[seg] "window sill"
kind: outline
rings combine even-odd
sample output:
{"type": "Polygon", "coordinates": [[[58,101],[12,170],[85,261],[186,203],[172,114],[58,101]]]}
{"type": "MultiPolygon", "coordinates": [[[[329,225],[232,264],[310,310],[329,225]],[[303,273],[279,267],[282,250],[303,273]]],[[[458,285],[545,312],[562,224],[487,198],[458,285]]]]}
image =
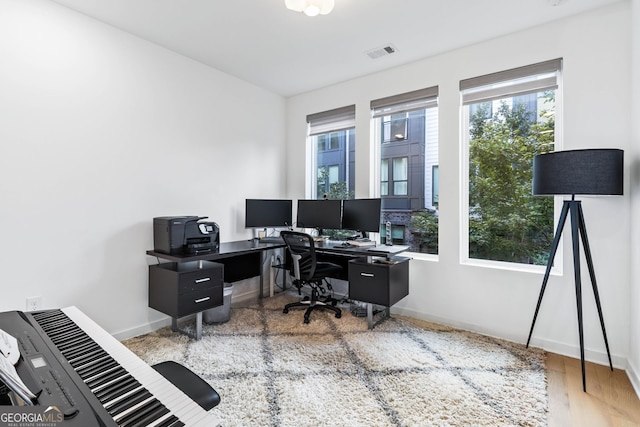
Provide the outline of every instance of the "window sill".
{"type": "MultiPolygon", "coordinates": [[[[547,266],[537,265],[521,264],[515,263],[496,261],[473,259],[468,258],[461,260],[460,265],[467,266],[489,268],[504,270],[537,274],[544,275],[547,266]]],[[[563,276],[562,267],[557,266],[557,262],[551,269],[550,275],[559,276],[563,276]]]]}

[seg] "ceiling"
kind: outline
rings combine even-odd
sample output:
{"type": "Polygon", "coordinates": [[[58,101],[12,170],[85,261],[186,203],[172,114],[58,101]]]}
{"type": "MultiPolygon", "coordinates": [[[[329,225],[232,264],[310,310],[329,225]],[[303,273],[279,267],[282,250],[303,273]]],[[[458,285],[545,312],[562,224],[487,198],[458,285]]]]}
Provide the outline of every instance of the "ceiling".
{"type": "Polygon", "coordinates": [[[285,9],[284,0],[51,0],[261,87],[284,96],[291,96],[386,69],[533,26],[603,6],[620,0],[337,0],[332,14],[312,17],[285,9]],[[397,50],[392,54],[373,59],[365,52],[391,45],[397,50]]]}

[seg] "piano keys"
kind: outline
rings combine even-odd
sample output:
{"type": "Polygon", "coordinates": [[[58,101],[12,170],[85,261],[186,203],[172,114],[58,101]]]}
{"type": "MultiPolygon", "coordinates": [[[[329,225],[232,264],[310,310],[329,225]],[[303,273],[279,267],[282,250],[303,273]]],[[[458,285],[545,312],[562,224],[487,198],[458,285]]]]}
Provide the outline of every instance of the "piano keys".
{"type": "Polygon", "coordinates": [[[207,427],[220,425],[219,419],[212,413],[206,411],[186,395],[75,307],[31,313],[12,312],[0,313],[0,327],[18,339],[22,356],[17,368],[21,378],[37,392],[39,405],[55,405],[65,414],[65,425],[88,427],[93,425],[178,427],[182,426],[207,427]]]}

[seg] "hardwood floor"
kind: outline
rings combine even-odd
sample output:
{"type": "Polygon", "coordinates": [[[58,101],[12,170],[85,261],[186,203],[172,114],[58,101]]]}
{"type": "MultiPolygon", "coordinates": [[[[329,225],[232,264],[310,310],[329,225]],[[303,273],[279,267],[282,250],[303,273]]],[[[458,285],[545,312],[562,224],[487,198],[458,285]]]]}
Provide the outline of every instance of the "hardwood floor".
{"type": "Polygon", "coordinates": [[[551,353],[547,353],[547,367],[549,406],[549,427],[591,427],[610,426],[617,427],[640,426],[640,402],[625,372],[616,368],[612,373],[609,367],[586,362],[586,383],[587,393],[583,392],[580,360],[551,353]]]}

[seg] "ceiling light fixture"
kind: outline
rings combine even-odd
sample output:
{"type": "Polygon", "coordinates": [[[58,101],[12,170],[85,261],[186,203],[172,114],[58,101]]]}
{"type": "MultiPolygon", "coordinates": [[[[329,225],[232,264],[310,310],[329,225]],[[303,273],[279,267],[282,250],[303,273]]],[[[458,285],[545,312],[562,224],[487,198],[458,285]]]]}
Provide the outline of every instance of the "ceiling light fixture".
{"type": "Polygon", "coordinates": [[[316,16],[319,14],[325,15],[330,13],[333,9],[335,4],[335,0],[285,0],[285,6],[289,9],[298,12],[304,12],[308,16],[316,16]]]}

